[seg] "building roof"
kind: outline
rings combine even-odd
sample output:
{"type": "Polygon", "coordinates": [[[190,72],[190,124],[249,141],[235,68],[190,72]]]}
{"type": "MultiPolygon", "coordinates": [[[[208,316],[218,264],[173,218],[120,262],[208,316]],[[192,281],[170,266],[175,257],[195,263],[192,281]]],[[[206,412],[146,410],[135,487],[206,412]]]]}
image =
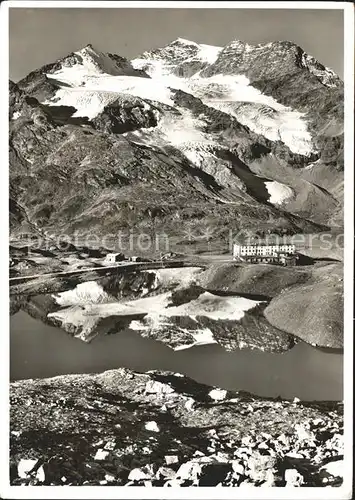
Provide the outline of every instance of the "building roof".
{"type": "Polygon", "coordinates": [[[244,244],[237,243],[233,244],[236,246],[240,246],[257,247],[267,247],[274,246],[278,247],[283,246],[290,246],[295,247],[295,244],[288,243],[272,244],[244,244]]]}

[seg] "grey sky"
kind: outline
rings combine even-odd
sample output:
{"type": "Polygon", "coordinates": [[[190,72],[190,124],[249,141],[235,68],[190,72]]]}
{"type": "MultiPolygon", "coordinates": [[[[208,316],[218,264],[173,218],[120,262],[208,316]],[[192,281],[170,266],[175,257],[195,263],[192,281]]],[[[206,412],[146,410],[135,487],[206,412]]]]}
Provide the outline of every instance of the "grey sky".
{"type": "Polygon", "coordinates": [[[9,13],[10,21],[10,78],[16,81],[38,67],[55,60],[90,43],[99,50],[119,54],[128,58],[132,58],[149,49],[162,46],[179,37],[186,38],[197,42],[215,45],[224,45],[230,41],[238,39],[251,43],[264,43],[277,40],[289,40],[295,42],[325,65],[331,68],[343,77],[343,10],[237,9],[168,9],[74,8],[11,8],[9,13]]]}

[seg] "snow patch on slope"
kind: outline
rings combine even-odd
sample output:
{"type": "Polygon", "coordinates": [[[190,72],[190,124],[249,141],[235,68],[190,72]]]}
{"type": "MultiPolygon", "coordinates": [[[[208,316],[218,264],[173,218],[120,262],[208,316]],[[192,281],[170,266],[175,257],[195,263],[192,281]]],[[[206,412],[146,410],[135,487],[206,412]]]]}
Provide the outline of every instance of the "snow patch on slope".
{"type": "Polygon", "coordinates": [[[209,136],[201,131],[204,124],[204,121],[194,118],[190,112],[185,111],[183,115],[177,119],[173,118],[173,119],[162,120],[159,127],[160,131],[164,134],[168,142],[176,146],[180,145],[187,142],[212,142],[209,136]]]}
{"type": "Polygon", "coordinates": [[[305,67],[321,81],[325,86],[332,87],[336,87],[340,84],[340,79],[334,71],[329,68],[322,65],[312,56],[306,53],[302,53],[302,65],[305,67]]]}
{"type": "Polygon", "coordinates": [[[217,60],[218,56],[222,49],[222,47],[212,46],[210,45],[200,44],[200,50],[198,56],[202,61],[206,61],[208,64],[212,64],[217,60]]]}
{"type": "MultiPolygon", "coordinates": [[[[137,59],[131,61],[132,66],[136,69],[143,70],[151,77],[155,79],[158,79],[162,77],[166,77],[170,76],[173,68],[162,60],[156,59],[158,60],[152,59],[150,60],[137,58],[137,59]]],[[[176,76],[172,78],[177,78],[176,76]]]]}
{"type": "Polygon", "coordinates": [[[58,81],[65,83],[71,86],[77,86],[84,85],[87,78],[89,77],[106,75],[117,76],[125,74],[125,71],[134,71],[134,69],[129,61],[118,56],[110,56],[94,49],[92,46],[89,45],[65,58],[61,63],[61,68],[53,73],[47,74],[47,78],[53,78],[58,81]]]}
{"type": "Polygon", "coordinates": [[[180,42],[178,43],[189,45],[193,45],[197,46],[199,45],[195,42],[181,37],[179,37],[171,43],[173,43],[180,42]]]}
{"type": "Polygon", "coordinates": [[[242,124],[247,126],[253,131],[264,136],[268,139],[274,141],[282,141],[295,153],[308,155],[314,151],[311,135],[308,131],[306,122],[302,113],[293,110],[279,103],[274,98],[265,95],[249,84],[249,80],[243,75],[236,76],[224,75],[217,75],[209,78],[192,79],[187,84],[188,91],[198,97],[207,105],[215,108],[234,116],[242,124]]]}
{"type": "Polygon", "coordinates": [[[189,111],[183,110],[181,115],[166,112],[161,119],[156,127],[144,128],[123,134],[126,137],[139,144],[152,145],[156,147],[163,146],[170,144],[184,152],[185,148],[194,147],[194,145],[208,144],[214,146],[215,144],[214,139],[210,135],[203,132],[202,130],[205,124],[204,120],[193,117],[189,111]]]}
{"type": "Polygon", "coordinates": [[[195,142],[190,142],[182,145],[181,148],[184,154],[189,160],[192,163],[196,166],[200,167],[213,159],[218,160],[209,150],[209,146],[212,147],[215,145],[207,142],[204,144],[199,144],[195,142]]]}
{"type": "Polygon", "coordinates": [[[344,460],[339,460],[332,462],[328,463],[321,468],[321,470],[323,470],[335,477],[343,477],[344,475],[344,460]]]}
{"type": "Polygon", "coordinates": [[[266,181],[265,185],[270,195],[269,202],[275,205],[282,205],[286,201],[293,197],[294,193],[292,189],[288,186],[284,184],[280,183],[276,181],[266,181]]]}
{"type": "Polygon", "coordinates": [[[132,76],[119,76],[103,75],[105,76],[88,78],[84,88],[96,91],[107,91],[132,95],[143,99],[147,99],[163,103],[168,105],[173,106],[174,104],[170,96],[170,90],[166,82],[160,81],[161,80],[154,81],[150,79],[132,76]]]}
{"type": "Polygon", "coordinates": [[[118,68],[116,62],[108,55],[93,49],[91,45],[85,47],[79,51],[74,53],[81,57],[83,66],[88,70],[94,73],[105,73],[114,75],[118,73],[118,68]]]}
{"type": "Polygon", "coordinates": [[[106,91],[99,91],[84,89],[79,87],[70,89],[64,88],[58,90],[53,99],[44,102],[45,105],[68,106],[76,108],[76,111],[73,115],[73,117],[86,117],[91,120],[103,111],[104,107],[115,101],[119,97],[117,93],[106,91]]]}

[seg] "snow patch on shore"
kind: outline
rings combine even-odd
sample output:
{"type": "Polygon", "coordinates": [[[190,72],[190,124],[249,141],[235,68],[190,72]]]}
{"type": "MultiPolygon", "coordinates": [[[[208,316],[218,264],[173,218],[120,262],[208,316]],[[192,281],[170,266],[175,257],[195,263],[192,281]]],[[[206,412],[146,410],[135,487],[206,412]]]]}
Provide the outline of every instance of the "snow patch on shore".
{"type": "MultiPolygon", "coordinates": [[[[145,317],[141,320],[135,320],[130,323],[129,328],[133,330],[142,332],[157,331],[171,328],[170,318],[181,317],[189,317],[197,322],[199,317],[207,317],[216,320],[239,320],[243,317],[245,312],[253,308],[261,302],[240,297],[217,296],[209,292],[204,292],[197,298],[187,303],[171,307],[162,307],[164,302],[157,297],[155,304],[149,303],[153,306],[145,317]]],[[[193,337],[194,341],[188,344],[183,344],[173,348],[176,350],[181,350],[200,345],[217,343],[213,335],[213,332],[208,328],[193,329],[178,327],[177,336],[179,333],[193,337]]],[[[165,295],[165,305],[168,298],[165,295]]]]}
{"type": "Polygon", "coordinates": [[[174,348],[175,351],[184,350],[193,347],[210,344],[214,344],[218,343],[213,336],[212,332],[209,328],[205,328],[205,329],[190,331],[186,332],[188,333],[194,338],[194,342],[190,344],[184,344],[180,346],[174,348]]]}
{"type": "Polygon", "coordinates": [[[103,296],[103,300],[97,300],[97,293],[99,289],[86,293],[80,294],[76,292],[71,296],[69,291],[57,295],[69,294],[63,298],[54,297],[58,303],[64,306],[71,306],[71,307],[51,313],[48,316],[60,318],[71,314],[80,309],[82,318],[107,317],[113,315],[119,315],[124,316],[146,314],[148,318],[154,319],[159,323],[162,318],[177,316],[189,316],[194,319],[199,316],[203,316],[218,320],[239,320],[244,316],[244,312],[256,306],[259,302],[242,297],[218,296],[208,292],[204,292],[197,298],[187,303],[176,306],[169,306],[171,302],[171,296],[170,292],[125,302],[106,302],[110,299],[107,295],[103,296]],[[78,308],[81,304],[86,304],[78,308]]]}
{"type": "MultiPolygon", "coordinates": [[[[128,328],[138,331],[162,330],[171,327],[170,318],[179,317],[189,317],[196,322],[198,317],[205,317],[217,320],[240,320],[246,312],[261,302],[240,297],[218,296],[208,292],[204,292],[197,298],[179,306],[171,306],[171,291],[152,296],[124,302],[119,302],[105,294],[100,286],[93,282],[80,284],[72,291],[54,295],[56,302],[65,307],[57,311],[48,314],[48,318],[56,320],[65,330],[74,333],[79,338],[85,341],[89,341],[100,333],[100,324],[102,319],[112,316],[133,317],[128,328]]],[[[188,346],[216,343],[212,331],[207,328],[199,329],[186,329],[186,333],[192,336],[195,341],[188,346]]],[[[199,272],[199,268],[191,268],[182,279],[169,270],[161,270],[160,278],[165,285],[178,282],[188,284],[194,274],[199,272]]]]}
{"type": "Polygon", "coordinates": [[[82,304],[98,303],[109,302],[115,299],[111,298],[96,281],[90,281],[79,284],[72,290],[61,292],[57,294],[53,294],[52,296],[58,305],[61,305],[62,307],[75,306],[82,304]]]}
{"type": "Polygon", "coordinates": [[[199,267],[187,267],[183,268],[170,268],[154,270],[151,272],[155,273],[157,285],[163,287],[168,287],[179,286],[183,287],[188,286],[195,281],[198,275],[203,269],[199,267]]]}
{"type": "Polygon", "coordinates": [[[189,316],[195,319],[199,316],[203,316],[218,320],[239,320],[244,316],[244,312],[256,306],[259,302],[244,298],[245,297],[218,296],[208,292],[204,292],[197,298],[185,304],[178,306],[170,307],[163,311],[163,315],[167,317],[172,316],[189,316]]]}

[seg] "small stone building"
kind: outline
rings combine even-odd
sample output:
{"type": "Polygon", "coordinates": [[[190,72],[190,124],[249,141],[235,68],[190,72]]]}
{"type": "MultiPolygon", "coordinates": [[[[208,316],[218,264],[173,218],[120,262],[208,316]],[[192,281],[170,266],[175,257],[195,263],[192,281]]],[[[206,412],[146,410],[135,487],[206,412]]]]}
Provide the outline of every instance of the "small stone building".
{"type": "Polygon", "coordinates": [[[122,253],[108,253],[105,257],[104,262],[107,264],[112,264],[126,260],[125,259],[125,255],[122,253]]]}

